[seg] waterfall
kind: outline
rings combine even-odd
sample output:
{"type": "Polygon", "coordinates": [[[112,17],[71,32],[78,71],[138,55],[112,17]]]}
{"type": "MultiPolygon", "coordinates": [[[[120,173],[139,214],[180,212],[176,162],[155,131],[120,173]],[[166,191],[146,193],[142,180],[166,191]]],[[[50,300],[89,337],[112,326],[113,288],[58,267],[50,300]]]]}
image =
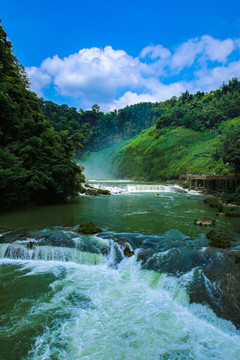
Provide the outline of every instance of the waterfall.
{"type": "Polygon", "coordinates": [[[127,185],[127,191],[130,192],[170,192],[174,191],[174,188],[170,186],[162,185],[152,185],[138,184],[134,185],[131,184],[127,185]]]}
{"type": "Polygon", "coordinates": [[[117,184],[107,185],[103,183],[95,184],[94,182],[93,187],[97,189],[109,190],[112,194],[129,193],[153,192],[176,192],[177,187],[172,185],[151,184],[117,184]]]}
{"type": "Polygon", "coordinates": [[[100,254],[85,252],[81,251],[76,248],[72,248],[51,246],[42,246],[34,245],[30,249],[27,244],[23,244],[19,243],[7,244],[0,244],[0,259],[26,260],[39,260],[50,261],[73,262],[78,264],[97,265],[103,262],[103,256],[100,254]]]}

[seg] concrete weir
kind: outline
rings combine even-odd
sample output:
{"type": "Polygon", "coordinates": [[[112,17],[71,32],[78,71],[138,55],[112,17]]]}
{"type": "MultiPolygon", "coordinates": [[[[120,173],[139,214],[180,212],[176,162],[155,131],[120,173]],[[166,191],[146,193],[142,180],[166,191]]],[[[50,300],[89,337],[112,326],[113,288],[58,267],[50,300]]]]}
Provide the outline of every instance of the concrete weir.
{"type": "Polygon", "coordinates": [[[215,192],[222,192],[233,193],[240,184],[240,178],[234,175],[229,176],[215,175],[194,175],[190,174],[192,175],[181,175],[181,179],[190,181],[190,189],[194,188],[197,189],[206,189],[208,193],[215,192]]]}

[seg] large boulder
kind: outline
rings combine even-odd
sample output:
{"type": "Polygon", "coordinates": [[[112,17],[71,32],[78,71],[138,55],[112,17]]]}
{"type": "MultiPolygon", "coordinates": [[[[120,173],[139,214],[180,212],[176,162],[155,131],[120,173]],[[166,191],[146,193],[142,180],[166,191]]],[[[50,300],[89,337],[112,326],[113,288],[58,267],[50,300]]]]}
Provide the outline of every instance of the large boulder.
{"type": "Polygon", "coordinates": [[[87,223],[80,224],[78,229],[77,231],[83,234],[94,234],[99,233],[103,231],[101,228],[99,228],[96,226],[91,222],[85,222],[87,223]]]}
{"type": "Polygon", "coordinates": [[[219,231],[213,229],[206,233],[206,235],[207,239],[211,241],[210,242],[209,245],[213,247],[224,248],[229,248],[231,245],[230,237],[228,233],[227,232],[223,230],[219,231]]]}

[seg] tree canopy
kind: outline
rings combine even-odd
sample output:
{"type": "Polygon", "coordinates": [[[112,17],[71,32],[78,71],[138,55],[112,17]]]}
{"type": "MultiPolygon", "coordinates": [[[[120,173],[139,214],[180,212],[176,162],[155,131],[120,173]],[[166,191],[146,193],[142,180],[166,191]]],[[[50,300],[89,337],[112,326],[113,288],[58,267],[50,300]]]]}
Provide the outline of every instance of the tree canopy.
{"type": "Polygon", "coordinates": [[[44,118],[39,106],[39,100],[34,92],[29,91],[29,84],[23,67],[19,64],[18,59],[14,56],[11,44],[7,39],[7,35],[2,26],[0,25],[0,148],[0,210],[11,209],[32,204],[43,204],[61,201],[76,194],[83,179],[79,166],[72,160],[75,148],[81,137],[78,133],[70,136],[67,131],[56,132],[49,121],[44,118]]]}

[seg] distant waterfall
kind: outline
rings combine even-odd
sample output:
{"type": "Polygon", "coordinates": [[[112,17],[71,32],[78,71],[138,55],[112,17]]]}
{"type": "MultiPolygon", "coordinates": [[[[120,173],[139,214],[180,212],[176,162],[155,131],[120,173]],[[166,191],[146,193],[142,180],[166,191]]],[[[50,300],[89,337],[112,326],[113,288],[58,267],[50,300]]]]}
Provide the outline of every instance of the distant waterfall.
{"type": "Polygon", "coordinates": [[[171,192],[173,191],[173,187],[168,186],[164,185],[148,185],[142,184],[144,185],[138,184],[134,185],[130,184],[126,186],[128,187],[127,188],[128,192],[171,192]]]}
{"type": "Polygon", "coordinates": [[[117,184],[109,185],[104,184],[106,183],[96,184],[94,182],[93,186],[98,189],[100,188],[105,190],[109,190],[112,194],[127,193],[148,192],[176,192],[176,186],[171,185],[151,184],[123,184],[115,185],[117,184]]]}

